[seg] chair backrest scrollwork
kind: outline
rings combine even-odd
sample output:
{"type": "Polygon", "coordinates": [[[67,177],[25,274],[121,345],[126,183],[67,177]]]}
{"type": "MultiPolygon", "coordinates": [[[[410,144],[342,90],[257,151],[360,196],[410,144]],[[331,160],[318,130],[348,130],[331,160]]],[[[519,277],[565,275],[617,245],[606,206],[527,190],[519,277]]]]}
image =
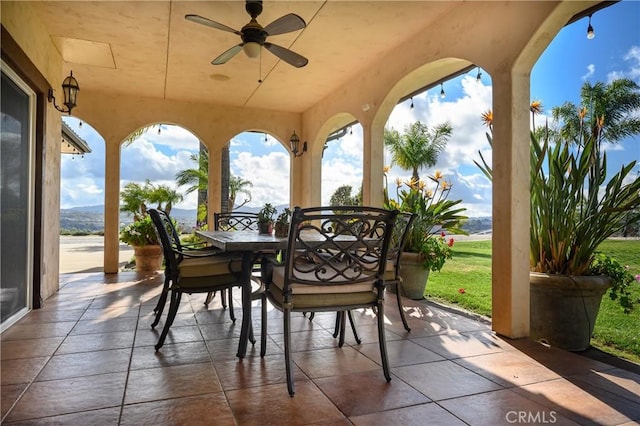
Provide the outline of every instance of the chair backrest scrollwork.
{"type": "Polygon", "coordinates": [[[284,292],[286,297],[288,290],[288,286],[297,284],[320,285],[343,285],[367,283],[380,289],[384,286],[382,279],[385,270],[389,246],[398,212],[372,207],[350,206],[349,211],[335,210],[329,207],[303,208],[296,207],[293,212],[284,268],[284,292]]]}
{"type": "Polygon", "coordinates": [[[258,217],[257,213],[243,212],[230,212],[228,213],[214,213],[214,230],[226,231],[241,230],[257,230],[258,217]]]}

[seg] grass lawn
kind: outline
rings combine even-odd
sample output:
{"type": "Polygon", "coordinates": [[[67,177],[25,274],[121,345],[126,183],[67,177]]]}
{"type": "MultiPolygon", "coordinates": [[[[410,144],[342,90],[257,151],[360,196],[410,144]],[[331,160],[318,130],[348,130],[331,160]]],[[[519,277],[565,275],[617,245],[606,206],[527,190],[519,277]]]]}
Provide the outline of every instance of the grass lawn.
{"type": "MultiPolygon", "coordinates": [[[[451,305],[456,305],[467,310],[490,317],[491,313],[491,240],[484,241],[457,241],[453,247],[454,253],[453,259],[449,260],[440,272],[430,272],[425,294],[429,298],[451,305]]],[[[592,345],[611,354],[640,363],[640,304],[628,315],[623,313],[617,301],[612,301],[607,294],[603,298],[595,327],[592,345]]],[[[601,251],[613,257],[624,265],[628,265],[633,276],[640,274],[640,240],[607,240],[600,247],[601,251]]],[[[633,294],[636,300],[640,299],[640,284],[634,285],[633,294]]]]}

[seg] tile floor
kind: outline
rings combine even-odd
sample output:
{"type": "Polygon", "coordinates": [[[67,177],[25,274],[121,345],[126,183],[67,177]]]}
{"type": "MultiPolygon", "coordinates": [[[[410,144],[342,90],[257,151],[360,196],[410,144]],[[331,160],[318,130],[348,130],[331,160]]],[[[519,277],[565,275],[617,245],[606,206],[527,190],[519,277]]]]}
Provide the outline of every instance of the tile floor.
{"type": "MultiPolygon", "coordinates": [[[[355,313],[363,343],[357,346],[349,330],[344,348],[338,348],[332,335],[334,314],[317,314],[313,322],[296,313],[294,323],[296,397],[287,395],[282,348],[282,329],[278,311],[270,311],[267,357],[259,358],[259,342],[242,361],[235,357],[241,320],[233,324],[216,299],[208,309],[203,305],[204,295],[186,296],[164,347],[157,353],[153,347],[160,331],[149,328],[162,281],[162,275],[141,276],[133,272],[107,276],[99,273],[61,275],[61,291],[1,335],[1,411],[3,424],[124,425],[265,425],[272,424],[373,425],[401,425],[602,424],[627,425],[640,423],[640,375],[604,362],[547,347],[526,339],[510,340],[497,337],[488,324],[426,302],[406,301],[412,332],[405,333],[392,298],[387,298],[387,339],[393,379],[387,384],[380,368],[375,321],[371,311],[355,313]]],[[[255,301],[254,326],[259,331],[259,306],[255,301]]]]}

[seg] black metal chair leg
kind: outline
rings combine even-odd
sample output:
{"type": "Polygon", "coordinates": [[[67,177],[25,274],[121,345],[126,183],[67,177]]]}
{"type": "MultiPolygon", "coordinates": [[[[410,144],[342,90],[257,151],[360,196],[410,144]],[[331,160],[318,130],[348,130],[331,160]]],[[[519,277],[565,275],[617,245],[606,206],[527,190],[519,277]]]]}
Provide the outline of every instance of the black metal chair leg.
{"type": "Polygon", "coordinates": [[[163,345],[169,330],[174,320],[178,310],[181,298],[181,292],[172,291],[170,304],[169,309],[164,327],[162,331],[159,339],[155,347],[157,352],[163,345]]]}
{"type": "Polygon", "coordinates": [[[208,306],[211,301],[214,297],[215,296],[215,292],[208,292],[204,302],[205,307],[206,306],[208,306]]]}
{"type": "Polygon", "coordinates": [[[151,323],[151,328],[155,328],[155,327],[159,322],[165,306],[168,293],[170,278],[165,278],[164,286],[157,305],[154,311],[156,315],[154,320],[152,324],[151,323]]]}
{"type": "Polygon", "coordinates": [[[251,325],[249,329],[249,337],[248,335],[249,342],[253,345],[251,346],[255,345],[256,341],[253,330],[253,326],[251,325]]]}
{"type": "Polygon", "coordinates": [[[264,293],[261,296],[261,342],[260,357],[264,357],[266,353],[267,335],[267,299],[264,293]]]}
{"type": "Polygon", "coordinates": [[[351,327],[355,340],[357,344],[361,344],[362,343],[357,332],[356,326],[351,311],[347,311],[348,318],[350,323],[351,327]]]}
{"type": "Polygon", "coordinates": [[[339,334],[340,330],[340,312],[336,312],[336,317],[334,330],[333,334],[332,334],[334,338],[337,338],[339,334]]]}
{"type": "Polygon", "coordinates": [[[378,337],[380,349],[381,361],[383,368],[383,372],[386,379],[388,383],[391,379],[388,356],[387,353],[385,332],[384,323],[384,319],[383,306],[381,303],[378,307],[377,323],[378,327],[378,337]]]}
{"type": "Polygon", "coordinates": [[[291,354],[290,315],[291,315],[289,310],[285,308],[284,313],[284,342],[285,358],[286,374],[288,391],[290,396],[293,397],[295,393],[293,378],[292,363],[291,354]]]}
{"type": "Polygon", "coordinates": [[[165,274],[165,279],[163,284],[163,288],[157,304],[154,308],[152,312],[157,313],[158,310],[163,308],[166,302],[167,292],[168,294],[169,283],[170,279],[168,277],[166,273],[165,274]]]}
{"type": "Polygon", "coordinates": [[[346,321],[346,315],[345,311],[342,311],[338,313],[340,319],[339,322],[339,336],[338,345],[340,348],[343,347],[345,339],[346,321]]]}
{"type": "Polygon", "coordinates": [[[232,321],[235,322],[236,320],[233,306],[233,302],[231,289],[229,289],[228,292],[228,298],[229,314],[232,321]]]}
{"type": "Polygon", "coordinates": [[[399,310],[401,319],[404,327],[407,332],[410,332],[411,330],[406,319],[403,307],[401,300],[401,285],[399,281],[396,285],[396,292],[398,308],[399,310]]]}
{"type": "Polygon", "coordinates": [[[227,307],[226,293],[225,290],[220,290],[221,303],[223,308],[226,309],[227,307]]]}

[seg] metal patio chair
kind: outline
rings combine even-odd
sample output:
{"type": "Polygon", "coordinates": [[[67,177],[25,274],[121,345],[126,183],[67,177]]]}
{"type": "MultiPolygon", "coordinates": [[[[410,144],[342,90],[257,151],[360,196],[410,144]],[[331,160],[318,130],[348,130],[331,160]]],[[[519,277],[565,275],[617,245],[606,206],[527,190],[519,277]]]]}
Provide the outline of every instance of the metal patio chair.
{"type": "Polygon", "coordinates": [[[295,393],[293,379],[291,345],[291,312],[342,312],[365,307],[376,307],[378,314],[377,318],[380,352],[384,375],[387,381],[391,380],[389,369],[384,328],[384,279],[389,245],[397,212],[371,207],[353,206],[348,212],[332,211],[333,207],[295,208],[293,213],[287,249],[282,263],[269,256],[264,257],[262,263],[262,278],[264,289],[262,296],[262,314],[261,357],[266,354],[267,314],[267,300],[277,309],[283,311],[285,362],[288,390],[291,397],[295,393]]]}

